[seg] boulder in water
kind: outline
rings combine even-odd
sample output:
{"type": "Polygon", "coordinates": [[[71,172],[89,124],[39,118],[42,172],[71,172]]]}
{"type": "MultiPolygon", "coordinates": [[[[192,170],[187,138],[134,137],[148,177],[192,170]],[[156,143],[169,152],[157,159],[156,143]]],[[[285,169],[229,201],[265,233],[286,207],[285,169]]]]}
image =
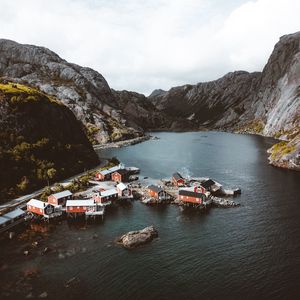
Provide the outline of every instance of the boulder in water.
{"type": "Polygon", "coordinates": [[[154,226],[150,226],[140,230],[136,231],[132,231],[125,234],[118,238],[116,242],[123,245],[125,248],[130,249],[135,248],[148,243],[152,241],[153,239],[158,237],[158,233],[154,226]]]}

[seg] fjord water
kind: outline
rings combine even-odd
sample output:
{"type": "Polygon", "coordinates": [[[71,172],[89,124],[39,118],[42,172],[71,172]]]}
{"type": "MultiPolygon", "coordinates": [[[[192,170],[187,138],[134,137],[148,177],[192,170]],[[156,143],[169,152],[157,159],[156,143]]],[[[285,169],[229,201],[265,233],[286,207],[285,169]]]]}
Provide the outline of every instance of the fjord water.
{"type": "Polygon", "coordinates": [[[40,270],[40,274],[33,282],[34,293],[47,292],[50,299],[176,299],[298,299],[300,295],[300,173],[276,168],[268,165],[266,149],[270,147],[275,140],[249,135],[238,135],[214,132],[201,133],[154,133],[160,138],[124,148],[102,150],[98,152],[100,157],[116,156],[127,165],[133,165],[141,168],[141,175],[159,179],[169,177],[176,170],[186,175],[211,177],[224,184],[225,187],[241,187],[242,195],[234,199],[241,203],[241,207],[229,209],[212,208],[208,213],[190,212],[182,213],[177,206],[149,207],[136,201],[129,205],[120,207],[106,215],[104,223],[87,225],[63,222],[45,237],[42,246],[48,246],[54,250],[45,256],[35,255],[24,258],[21,250],[25,241],[11,241],[1,245],[1,259],[5,258],[8,268],[0,273],[3,281],[10,280],[24,269],[35,266],[40,270]],[[142,228],[154,224],[159,233],[159,239],[144,247],[130,251],[114,245],[113,240],[124,232],[142,228]],[[64,287],[65,282],[74,277],[77,279],[68,288],[64,287]]]}

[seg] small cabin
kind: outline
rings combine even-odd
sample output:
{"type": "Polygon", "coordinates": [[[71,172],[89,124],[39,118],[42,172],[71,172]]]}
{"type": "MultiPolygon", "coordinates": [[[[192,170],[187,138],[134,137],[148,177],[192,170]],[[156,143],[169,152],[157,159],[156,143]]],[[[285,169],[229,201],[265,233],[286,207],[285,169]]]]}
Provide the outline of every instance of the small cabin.
{"type": "Polygon", "coordinates": [[[203,204],[206,198],[206,197],[204,194],[193,191],[185,190],[179,190],[178,195],[178,200],[181,200],[179,201],[195,204],[203,204]]]}
{"type": "Polygon", "coordinates": [[[104,170],[99,172],[96,174],[96,179],[100,181],[110,180],[110,176],[111,174],[108,170],[104,170]]]}
{"type": "Polygon", "coordinates": [[[48,218],[61,215],[61,206],[56,206],[52,204],[48,203],[36,199],[32,199],[28,202],[27,203],[27,211],[37,215],[42,216],[48,218]]]}
{"type": "Polygon", "coordinates": [[[118,191],[115,189],[110,189],[108,190],[102,191],[98,193],[94,194],[93,198],[96,203],[100,203],[104,205],[109,205],[114,201],[118,199],[118,191]]]}
{"type": "Polygon", "coordinates": [[[72,199],[72,193],[68,190],[66,190],[64,191],[50,195],[48,198],[48,203],[52,204],[53,205],[59,205],[64,206],[66,205],[66,201],[72,199]]]}
{"type": "Polygon", "coordinates": [[[124,167],[124,166],[120,164],[120,165],[107,169],[101,171],[96,174],[96,179],[100,181],[104,181],[107,180],[107,181],[112,179],[112,175],[113,173],[118,171],[125,168],[124,167]]]}
{"type": "Polygon", "coordinates": [[[132,194],[132,190],[125,184],[121,182],[117,185],[117,187],[118,197],[121,198],[132,198],[133,196],[132,194]]]}
{"type": "Polygon", "coordinates": [[[128,171],[124,169],[121,169],[117,171],[113,173],[112,172],[111,178],[113,181],[118,182],[128,182],[129,180],[129,173],[128,171]]]}
{"type": "Polygon", "coordinates": [[[175,186],[184,186],[185,184],[185,179],[177,172],[175,172],[172,176],[172,181],[175,186]]]}
{"type": "Polygon", "coordinates": [[[69,213],[85,213],[91,211],[96,211],[96,204],[93,199],[87,199],[83,200],[67,200],[66,205],[66,212],[69,213]]]}
{"type": "Polygon", "coordinates": [[[167,200],[171,199],[171,196],[164,190],[160,187],[155,185],[149,185],[147,189],[150,196],[159,200],[167,200]]]}
{"type": "Polygon", "coordinates": [[[16,225],[25,221],[26,212],[19,208],[16,209],[5,214],[0,216],[0,233],[1,233],[16,225]]]}

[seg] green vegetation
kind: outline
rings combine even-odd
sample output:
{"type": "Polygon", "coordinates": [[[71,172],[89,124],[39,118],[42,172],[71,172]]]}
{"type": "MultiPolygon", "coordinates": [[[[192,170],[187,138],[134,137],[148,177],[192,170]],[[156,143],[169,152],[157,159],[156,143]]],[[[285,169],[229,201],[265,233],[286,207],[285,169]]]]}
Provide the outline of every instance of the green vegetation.
{"type": "Polygon", "coordinates": [[[282,141],[274,145],[271,149],[271,158],[274,159],[281,157],[292,152],[296,150],[296,146],[295,145],[291,145],[288,141],[282,141]]]}
{"type": "Polygon", "coordinates": [[[274,137],[278,139],[279,138],[283,136],[287,136],[285,137],[289,140],[291,140],[295,138],[299,135],[300,135],[300,128],[296,128],[298,127],[294,128],[293,128],[289,130],[281,130],[277,131],[274,135],[274,137]]]}
{"type": "Polygon", "coordinates": [[[49,101],[58,105],[63,105],[62,103],[53,97],[46,94],[42,92],[35,88],[20,84],[10,82],[4,83],[0,81],[0,93],[10,97],[10,101],[15,104],[20,102],[24,103],[29,102],[31,103],[41,101],[49,101]]]}
{"type": "Polygon", "coordinates": [[[246,132],[247,133],[262,134],[265,126],[264,122],[261,120],[256,119],[241,127],[237,130],[238,133],[242,133],[246,132]]]}
{"type": "Polygon", "coordinates": [[[80,192],[85,190],[90,186],[89,181],[89,180],[93,180],[95,176],[95,172],[91,172],[93,173],[89,173],[82,176],[73,180],[71,184],[66,187],[66,189],[70,190],[73,194],[74,193],[80,192]]]}
{"type": "Polygon", "coordinates": [[[120,164],[120,162],[116,157],[112,157],[112,158],[108,160],[108,161],[104,166],[99,169],[101,170],[105,170],[113,167],[120,164]]]}
{"type": "Polygon", "coordinates": [[[85,126],[85,130],[88,140],[94,145],[98,144],[98,142],[95,137],[95,136],[99,131],[100,129],[96,126],[93,124],[89,123],[85,126]]]}
{"type": "Polygon", "coordinates": [[[65,186],[65,187],[60,184],[55,184],[55,186],[51,188],[50,187],[46,187],[40,198],[43,201],[47,201],[48,198],[51,194],[61,192],[65,190],[69,190],[73,193],[77,193],[86,190],[90,185],[89,181],[94,179],[97,172],[98,171],[90,171],[85,174],[75,179],[69,184],[65,186]]]}
{"type": "MultiPolygon", "coordinates": [[[[23,85],[11,83],[7,83],[0,79],[0,194],[0,202],[28,193],[39,188],[81,172],[85,169],[96,165],[99,161],[97,156],[82,130],[82,126],[76,119],[72,112],[59,102],[41,92],[36,89],[23,85]]],[[[46,198],[47,190],[44,194],[46,198]]]]}

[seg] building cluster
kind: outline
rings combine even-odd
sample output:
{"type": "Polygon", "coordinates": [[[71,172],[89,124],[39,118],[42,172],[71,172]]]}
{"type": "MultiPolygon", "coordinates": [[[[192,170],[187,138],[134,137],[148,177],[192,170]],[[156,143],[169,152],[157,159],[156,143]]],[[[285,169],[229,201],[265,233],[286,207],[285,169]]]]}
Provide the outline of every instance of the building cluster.
{"type": "MultiPolygon", "coordinates": [[[[191,180],[187,180],[180,174],[177,172],[172,175],[171,183],[176,189],[177,193],[175,196],[178,202],[184,204],[188,206],[206,206],[211,204],[211,200],[209,196],[222,188],[222,186],[216,182],[210,179],[205,179],[200,182],[196,182],[191,187],[191,180]]],[[[153,199],[155,203],[161,203],[165,201],[169,201],[170,199],[174,199],[174,194],[173,196],[167,191],[166,187],[154,185],[150,185],[147,189],[148,196],[153,199]]],[[[152,203],[149,198],[144,203],[152,203]]]]}
{"type": "Polygon", "coordinates": [[[68,190],[53,194],[49,196],[46,202],[36,199],[31,199],[27,204],[27,211],[36,216],[39,216],[45,219],[51,219],[60,216],[65,212],[67,216],[76,217],[83,214],[86,218],[90,217],[103,216],[106,207],[113,204],[118,200],[123,200],[132,198],[132,191],[125,182],[128,182],[130,173],[121,165],[112,168],[99,171],[96,175],[96,181],[114,181],[114,186],[97,185],[96,189],[98,189],[85,199],[79,199],[68,190]]]}

